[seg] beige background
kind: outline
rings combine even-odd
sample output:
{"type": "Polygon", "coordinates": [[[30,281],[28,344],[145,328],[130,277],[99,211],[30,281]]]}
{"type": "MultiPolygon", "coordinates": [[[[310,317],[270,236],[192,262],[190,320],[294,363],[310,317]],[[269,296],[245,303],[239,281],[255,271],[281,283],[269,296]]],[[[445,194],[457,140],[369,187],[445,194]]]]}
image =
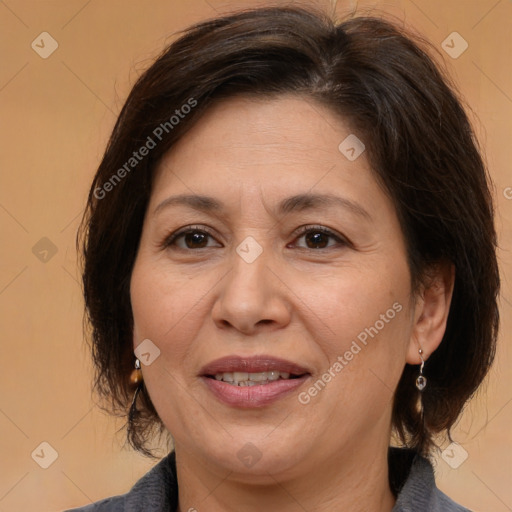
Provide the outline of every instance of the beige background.
{"type": "MultiPolygon", "coordinates": [[[[173,37],[174,32],[200,20],[234,8],[252,6],[255,2],[222,2],[214,0],[161,0],[149,2],[129,0],[60,0],[46,1],[0,0],[0,106],[1,110],[0,245],[1,365],[0,376],[0,512],[60,510],[126,491],[154,463],[122,448],[123,436],[113,434],[121,424],[100,412],[90,395],[91,367],[82,334],[82,300],[78,283],[74,240],[89,184],[118,111],[136,77],[173,37]],[[41,58],[30,45],[45,30],[58,42],[58,49],[46,59],[41,58]],[[59,457],[45,470],[35,462],[49,461],[50,450],[43,447],[44,457],[30,456],[43,441],[49,443],[59,457]]],[[[439,48],[448,35],[456,30],[470,45],[457,60],[445,55],[446,64],[475,113],[474,119],[495,184],[501,247],[500,256],[504,286],[502,305],[502,331],[498,359],[486,387],[468,408],[454,435],[469,457],[455,470],[439,457],[437,472],[440,487],[459,502],[476,511],[503,512],[512,510],[512,404],[510,285],[512,198],[510,163],[512,159],[512,0],[396,0],[392,1],[339,1],[337,12],[374,7],[405,20],[407,25],[426,35],[439,48]]],[[[335,2],[318,2],[328,10],[335,2]]]]}

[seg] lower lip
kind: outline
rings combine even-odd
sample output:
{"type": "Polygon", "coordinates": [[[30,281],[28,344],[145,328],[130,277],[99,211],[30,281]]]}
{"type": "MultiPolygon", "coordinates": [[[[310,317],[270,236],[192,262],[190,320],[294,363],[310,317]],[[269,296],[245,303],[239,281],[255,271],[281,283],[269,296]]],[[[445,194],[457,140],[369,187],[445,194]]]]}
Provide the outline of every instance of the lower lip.
{"type": "Polygon", "coordinates": [[[221,381],[207,377],[201,377],[204,381],[210,390],[218,399],[226,404],[236,407],[252,408],[261,407],[272,403],[286,396],[299,387],[308,379],[309,375],[305,375],[300,377],[292,379],[279,379],[268,384],[249,386],[237,386],[221,381]]]}

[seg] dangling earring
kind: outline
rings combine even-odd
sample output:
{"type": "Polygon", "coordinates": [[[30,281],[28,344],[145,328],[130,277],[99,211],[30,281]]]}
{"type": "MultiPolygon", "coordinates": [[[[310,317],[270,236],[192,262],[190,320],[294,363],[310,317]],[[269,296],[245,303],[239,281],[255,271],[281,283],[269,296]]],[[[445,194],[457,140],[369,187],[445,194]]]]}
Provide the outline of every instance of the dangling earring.
{"type": "Polygon", "coordinates": [[[423,391],[427,384],[427,380],[426,378],[423,374],[423,370],[425,362],[422,356],[423,352],[423,351],[420,347],[419,351],[419,355],[421,360],[420,373],[416,380],[416,386],[419,391],[423,391]]]}
{"type": "Polygon", "coordinates": [[[134,385],[138,385],[142,380],[142,373],[139,359],[137,358],[135,361],[135,368],[132,372],[130,378],[130,383],[134,385]]]}
{"type": "Polygon", "coordinates": [[[135,368],[132,372],[130,378],[130,383],[137,386],[134,393],[131,404],[128,414],[128,433],[131,433],[133,424],[134,417],[137,412],[136,407],[136,403],[137,397],[143,385],[143,378],[139,360],[138,357],[135,361],[135,368]]]}

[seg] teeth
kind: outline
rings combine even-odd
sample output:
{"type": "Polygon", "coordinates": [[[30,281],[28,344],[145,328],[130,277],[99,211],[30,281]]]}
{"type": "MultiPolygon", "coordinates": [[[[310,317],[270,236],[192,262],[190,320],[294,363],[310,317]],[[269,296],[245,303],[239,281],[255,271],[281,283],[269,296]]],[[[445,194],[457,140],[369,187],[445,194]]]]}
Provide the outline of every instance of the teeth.
{"type": "Polygon", "coordinates": [[[245,372],[229,372],[219,373],[215,375],[215,379],[219,381],[229,382],[230,384],[243,387],[246,386],[263,385],[279,379],[290,379],[290,373],[272,370],[267,372],[257,372],[253,373],[245,372]]]}
{"type": "Polygon", "coordinates": [[[247,381],[249,376],[250,375],[246,372],[234,372],[233,374],[233,378],[235,382],[247,381]]]}
{"type": "Polygon", "coordinates": [[[249,379],[250,381],[259,382],[267,380],[267,376],[266,372],[261,372],[259,373],[253,373],[249,374],[249,379]]]}

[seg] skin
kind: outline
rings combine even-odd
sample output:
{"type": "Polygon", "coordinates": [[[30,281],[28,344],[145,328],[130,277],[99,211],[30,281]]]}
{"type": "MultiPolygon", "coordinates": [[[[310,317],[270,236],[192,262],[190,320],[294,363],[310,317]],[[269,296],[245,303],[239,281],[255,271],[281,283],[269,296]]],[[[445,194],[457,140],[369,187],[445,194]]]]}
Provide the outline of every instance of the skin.
{"type": "Polygon", "coordinates": [[[419,347],[425,360],[438,347],[445,329],[453,285],[453,270],[439,265],[430,282],[413,296],[404,240],[393,203],[377,183],[364,154],[350,162],[337,147],[352,131],[343,120],[312,100],[290,95],[272,99],[230,98],[214,105],[162,160],[156,174],[131,281],[131,296],[134,319],[134,348],[147,337],[160,349],[160,356],[141,370],[151,399],[175,443],[179,488],[179,510],[238,511],[391,511],[395,501],[388,484],[387,452],[390,436],[392,398],[405,364],[420,364],[419,347]],[[307,367],[312,375],[300,389],[266,407],[243,410],[217,401],[198,376],[202,367],[217,358],[234,354],[245,356],[265,354],[288,359],[307,367]],[[297,398],[328,370],[364,329],[371,326],[397,302],[402,308],[307,405],[297,398]],[[349,200],[367,212],[368,217],[338,205],[278,214],[277,203],[291,195],[307,193],[333,194],[349,200]],[[175,194],[206,194],[225,204],[222,210],[207,213],[182,205],[172,205],[155,210],[162,201],[175,194]],[[235,250],[248,235],[254,238],[264,251],[253,263],[246,263],[235,250]],[[166,248],[164,240],[188,225],[212,232],[201,240],[181,237],[166,248]],[[236,454],[250,441],[262,457],[248,468],[236,454]],[[325,226],[335,237],[298,234],[296,229],[304,225],[325,226]]]}

